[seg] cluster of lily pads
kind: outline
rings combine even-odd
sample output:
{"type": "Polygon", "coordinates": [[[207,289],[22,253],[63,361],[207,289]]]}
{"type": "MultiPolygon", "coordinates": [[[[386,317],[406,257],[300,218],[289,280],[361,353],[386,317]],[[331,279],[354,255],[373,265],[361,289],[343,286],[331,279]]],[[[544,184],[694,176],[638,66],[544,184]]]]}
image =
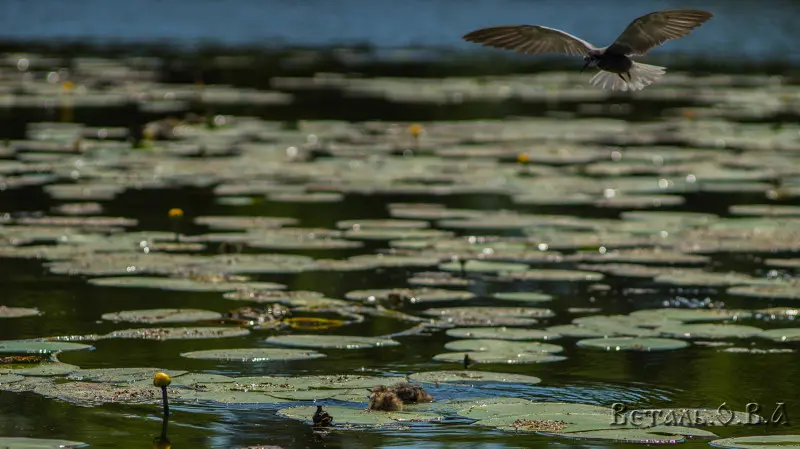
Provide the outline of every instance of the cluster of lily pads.
{"type": "MultiPolygon", "coordinates": [[[[321,77],[310,79],[274,78],[272,92],[254,92],[226,86],[167,85],[156,82],[143,67],[111,65],[114,81],[126,81],[127,93],[108,88],[96,69],[104,61],[80,61],[66,81],[43,60],[31,59],[18,68],[21,86],[10,94],[17,105],[55,107],[67,115],[82,108],[135,108],[165,117],[145,124],[140,140],[121,127],[91,127],[76,123],[29,123],[25,140],[8,141],[0,149],[0,183],[4,192],[39,188],[55,205],[51,211],[0,214],[0,257],[39,259],[49,274],[80,277],[96,288],[128,288],[215,293],[231,302],[228,314],[197,308],[122,310],[94,317],[119,328],[104,334],[52,335],[0,342],[0,391],[32,393],[81,405],[158,403],[159,395],[150,381],[157,368],[84,368],[59,361],[58,353],[91,349],[94,342],[112,339],[231,341],[229,346],[174,353],[175,361],[203,360],[221,367],[335,357],[338,351],[402,347],[406,336],[440,332],[451,338],[430,362],[448,370],[411,372],[405,376],[232,376],[170,369],[169,397],[180,404],[277,404],[279,416],[310,422],[317,401],[324,401],[337,429],[441,423],[452,416],[488,428],[570,438],[675,444],[689,438],[717,438],[710,430],[655,420],[649,426],[611,424],[612,410],[599,404],[543,403],[507,396],[502,386],[538,384],[539,378],[497,371],[502,364],[554,363],[585,350],[664,352],[694,346],[732,353],[774,354],[794,351],[800,328],[793,325],[798,309],[782,305],[800,299],[800,283],[794,275],[800,264],[800,207],[789,204],[800,195],[796,125],[745,123],[748,118],[786,114],[798,104],[793,88],[772,81],[768,95],[751,89],[758,77],[687,77],[673,73],[664,84],[642,92],[640,99],[687,106],[665,111],[669,119],[655,123],[591,117],[612,94],[577,86],[571,74],[492,78],[483,81],[321,77]],[[194,108],[217,110],[233,103],[275,108],[317,88],[402,104],[450,104],[470,101],[581,104],[569,121],[559,117],[407,124],[379,122],[301,121],[292,127],[254,117],[188,114],[194,108]],[[106,215],[108,208],[123,195],[143,190],[187,187],[205,190],[229,214],[190,216],[179,209],[162,213],[171,230],[142,229],[139,218],[106,215]],[[750,307],[734,309],[717,300],[692,308],[651,308],[604,316],[600,302],[559,315],[554,287],[612,293],[642,289],[670,298],[683,291],[736,298],[750,307]],[[379,270],[405,274],[406,283],[348,291],[339,298],[263,279],[321,272],[366,273],[379,270]],[[381,197],[387,207],[363,217],[343,217],[325,227],[306,226],[300,216],[248,216],[248,206],[288,203],[335,207],[362,196],[381,197]],[[438,400],[399,412],[365,411],[370,388],[403,380],[424,384],[438,400]],[[408,324],[404,331],[370,337],[345,332],[348,326],[379,317],[408,324]],[[488,199],[489,208],[451,207],[443,201],[465,195],[503,199],[504,210],[488,199]],[[719,255],[746,260],[754,270],[732,271],[717,263],[719,255]],[[708,198],[715,212],[683,209],[690,197],[708,198]],[[243,346],[237,338],[275,329],[256,347],[243,346]],[[746,198],[740,204],[715,204],[732,193],[746,198]],[[392,200],[410,195],[425,197],[417,203],[392,200]]],[[[795,436],[714,440],[719,447],[798,443],[795,436]]],[[[40,309],[0,303],[0,318],[37,319],[40,309]]],[[[2,447],[37,443],[0,438],[2,447]]],[[[712,411],[696,411],[713,427],[712,411]]],[[[631,100],[614,98],[621,111],[631,100]]]]}

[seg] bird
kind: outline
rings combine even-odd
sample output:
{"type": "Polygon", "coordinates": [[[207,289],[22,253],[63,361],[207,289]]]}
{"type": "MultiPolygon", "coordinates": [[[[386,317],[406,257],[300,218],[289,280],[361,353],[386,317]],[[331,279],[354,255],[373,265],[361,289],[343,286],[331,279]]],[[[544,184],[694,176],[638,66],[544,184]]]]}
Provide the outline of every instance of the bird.
{"type": "Polygon", "coordinates": [[[369,410],[394,411],[403,411],[403,404],[410,404],[428,402],[433,402],[436,400],[420,386],[405,382],[389,386],[381,385],[373,387],[369,399],[369,410]]]}
{"type": "Polygon", "coordinates": [[[595,67],[601,70],[589,81],[592,85],[611,90],[630,91],[641,90],[659,80],[666,73],[666,68],[633,61],[631,56],[642,56],[653,48],[670,40],[684,37],[713,17],[712,13],[703,10],[685,9],[673,9],[653,12],[639,17],[632,21],[612,44],[606,47],[596,47],[584,40],[560,30],[540,25],[523,25],[497,26],[479,29],[466,34],[462,38],[468,42],[479,43],[485,46],[516,51],[525,54],[536,54],[557,53],[584,57],[584,64],[581,73],[589,67],[595,67]]]}
{"type": "Polygon", "coordinates": [[[469,354],[465,354],[463,360],[463,366],[466,371],[474,362],[469,356],[469,354]]]}
{"type": "Polygon", "coordinates": [[[323,410],[322,406],[318,405],[315,413],[312,418],[313,426],[316,427],[326,427],[330,425],[333,421],[333,417],[329,414],[323,410]]]}

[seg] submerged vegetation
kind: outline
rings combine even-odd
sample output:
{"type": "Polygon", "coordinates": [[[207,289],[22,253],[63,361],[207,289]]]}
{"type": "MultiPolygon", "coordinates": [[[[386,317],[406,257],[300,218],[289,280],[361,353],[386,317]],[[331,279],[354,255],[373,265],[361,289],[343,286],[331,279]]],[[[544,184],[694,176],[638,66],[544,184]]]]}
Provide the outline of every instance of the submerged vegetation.
{"type": "MultiPolygon", "coordinates": [[[[249,82],[238,59],[212,58],[196,80],[157,59],[136,57],[115,59],[9,54],[0,63],[4,141],[0,147],[0,260],[8,288],[0,302],[0,398],[0,417],[12,416],[19,404],[35,404],[21,414],[34,424],[1,427],[0,447],[69,447],[152,440],[151,419],[160,401],[163,428],[153,447],[191,446],[204,437],[231,448],[260,444],[305,445],[309,433],[333,446],[349,447],[341,434],[358,429],[369,447],[428,440],[457,444],[490,438],[500,446],[542,445],[555,438],[623,443],[676,444],[692,439],[718,447],[796,446],[796,427],[779,427],[769,403],[786,401],[796,374],[800,231],[799,115],[800,91],[791,75],[688,74],[672,69],[660,84],[632,96],[594,90],[579,73],[553,72],[471,78],[409,78],[321,73],[305,77],[300,68],[249,82]],[[99,412],[122,431],[58,425],[43,431],[44,410],[64,410],[91,423],[99,412]],[[614,403],[648,417],[644,423],[615,423],[614,403]],[[769,372],[774,389],[753,380],[769,372]],[[765,403],[759,414],[746,407],[753,400],[765,403]]],[[[302,52],[282,62],[302,65],[302,52]]]]}

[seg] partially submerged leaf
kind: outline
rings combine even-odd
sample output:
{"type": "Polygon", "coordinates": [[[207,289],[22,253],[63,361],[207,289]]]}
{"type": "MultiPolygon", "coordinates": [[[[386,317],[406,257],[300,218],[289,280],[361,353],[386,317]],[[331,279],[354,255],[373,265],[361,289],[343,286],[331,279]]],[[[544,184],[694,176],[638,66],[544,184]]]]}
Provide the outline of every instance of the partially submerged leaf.
{"type": "Polygon", "coordinates": [[[13,318],[35,316],[43,314],[37,309],[33,308],[12,307],[0,306],[0,318],[13,318]]]}
{"type": "Polygon", "coordinates": [[[396,303],[401,304],[406,302],[411,304],[433,302],[462,301],[472,299],[475,295],[467,291],[447,290],[443,289],[423,288],[413,289],[403,289],[403,288],[379,290],[358,290],[349,292],[345,294],[346,299],[361,301],[367,303],[396,303]]]}
{"type": "Polygon", "coordinates": [[[161,341],[168,340],[210,339],[240,337],[251,333],[248,329],[236,327],[166,327],[162,328],[143,328],[129,329],[114,331],[102,337],[105,338],[134,339],[150,340],[157,340],[161,341]]]}
{"type": "Polygon", "coordinates": [[[267,343],[282,346],[316,348],[353,349],[360,349],[380,347],[397,346],[401,343],[391,339],[376,337],[344,336],[340,335],[303,335],[294,334],[288,335],[273,336],[266,339],[267,343]]]}
{"type": "MultiPolygon", "coordinates": [[[[362,426],[373,427],[420,422],[441,421],[443,417],[437,414],[408,411],[396,412],[377,411],[338,406],[328,406],[323,409],[333,417],[333,426],[339,428],[350,426],[362,426]]],[[[277,410],[279,415],[289,418],[307,422],[311,422],[317,406],[298,406],[277,410]]]]}
{"type": "Polygon", "coordinates": [[[52,449],[77,448],[87,446],[87,443],[65,440],[18,437],[0,437],[0,446],[4,449],[52,449]]]}
{"type": "Polygon", "coordinates": [[[678,338],[700,338],[715,339],[738,338],[748,338],[761,333],[762,329],[751,326],[728,324],[684,324],[680,325],[669,325],[657,328],[655,330],[666,336],[678,338]]]}
{"type": "Polygon", "coordinates": [[[181,356],[194,359],[213,360],[233,362],[259,363],[268,362],[313,359],[325,357],[325,355],[311,350],[278,349],[268,348],[235,348],[233,349],[215,349],[182,353],[181,356]]]}
{"type": "Polygon", "coordinates": [[[203,291],[214,292],[225,292],[248,289],[282,289],[286,287],[282,284],[259,282],[260,283],[248,282],[205,282],[189,279],[136,276],[128,277],[108,277],[88,279],[90,284],[99,286],[110,287],[148,288],[183,291],[192,291],[199,292],[203,291]]]}
{"type": "Polygon", "coordinates": [[[720,439],[709,442],[709,445],[719,448],[732,449],[764,449],[787,448],[800,448],[800,435],[794,434],[786,434],[784,435],[764,435],[736,437],[720,439]]]}
{"type": "Polygon", "coordinates": [[[649,338],[619,337],[617,338],[602,338],[581,340],[576,343],[578,346],[603,349],[607,351],[643,351],[647,352],[680,349],[688,346],[687,342],[680,340],[661,338],[649,338]]]}
{"type": "Polygon", "coordinates": [[[448,370],[446,371],[436,371],[415,373],[408,376],[409,379],[416,382],[429,383],[438,383],[468,385],[481,385],[485,383],[506,383],[529,384],[537,384],[541,382],[541,379],[537,377],[518,374],[503,373],[484,371],[462,370],[448,370]]]}
{"type": "Polygon", "coordinates": [[[492,295],[493,298],[501,300],[525,302],[546,302],[553,299],[552,295],[538,292],[499,292],[492,295]]]}
{"type": "Polygon", "coordinates": [[[163,323],[173,323],[215,320],[219,319],[223,316],[216,312],[197,309],[149,309],[145,310],[132,310],[103,314],[101,319],[117,322],[146,323],[150,324],[163,323]]]}
{"type": "Polygon", "coordinates": [[[530,329],[510,328],[502,326],[498,327],[466,327],[449,329],[445,332],[450,337],[461,338],[493,339],[508,340],[553,340],[561,337],[559,334],[545,330],[530,329]]]}
{"type": "Polygon", "coordinates": [[[92,346],[77,343],[65,342],[37,341],[35,340],[9,340],[5,341],[0,341],[0,353],[36,354],[45,354],[60,351],[68,351],[88,349],[93,349],[92,346]]]}
{"type": "Polygon", "coordinates": [[[186,373],[186,371],[168,370],[153,368],[95,368],[93,369],[79,369],[69,374],[67,378],[71,380],[100,382],[117,383],[130,383],[151,380],[156,372],[165,372],[171,376],[178,376],[186,373]]]}

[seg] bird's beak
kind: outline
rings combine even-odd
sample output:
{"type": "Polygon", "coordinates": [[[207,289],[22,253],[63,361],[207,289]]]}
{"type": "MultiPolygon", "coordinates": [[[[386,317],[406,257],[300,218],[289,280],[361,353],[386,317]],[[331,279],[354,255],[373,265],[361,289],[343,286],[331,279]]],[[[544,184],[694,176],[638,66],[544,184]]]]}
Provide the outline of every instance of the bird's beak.
{"type": "Polygon", "coordinates": [[[587,59],[582,69],[581,68],[581,73],[585,71],[585,69],[589,66],[591,61],[588,59],[587,59]]]}

